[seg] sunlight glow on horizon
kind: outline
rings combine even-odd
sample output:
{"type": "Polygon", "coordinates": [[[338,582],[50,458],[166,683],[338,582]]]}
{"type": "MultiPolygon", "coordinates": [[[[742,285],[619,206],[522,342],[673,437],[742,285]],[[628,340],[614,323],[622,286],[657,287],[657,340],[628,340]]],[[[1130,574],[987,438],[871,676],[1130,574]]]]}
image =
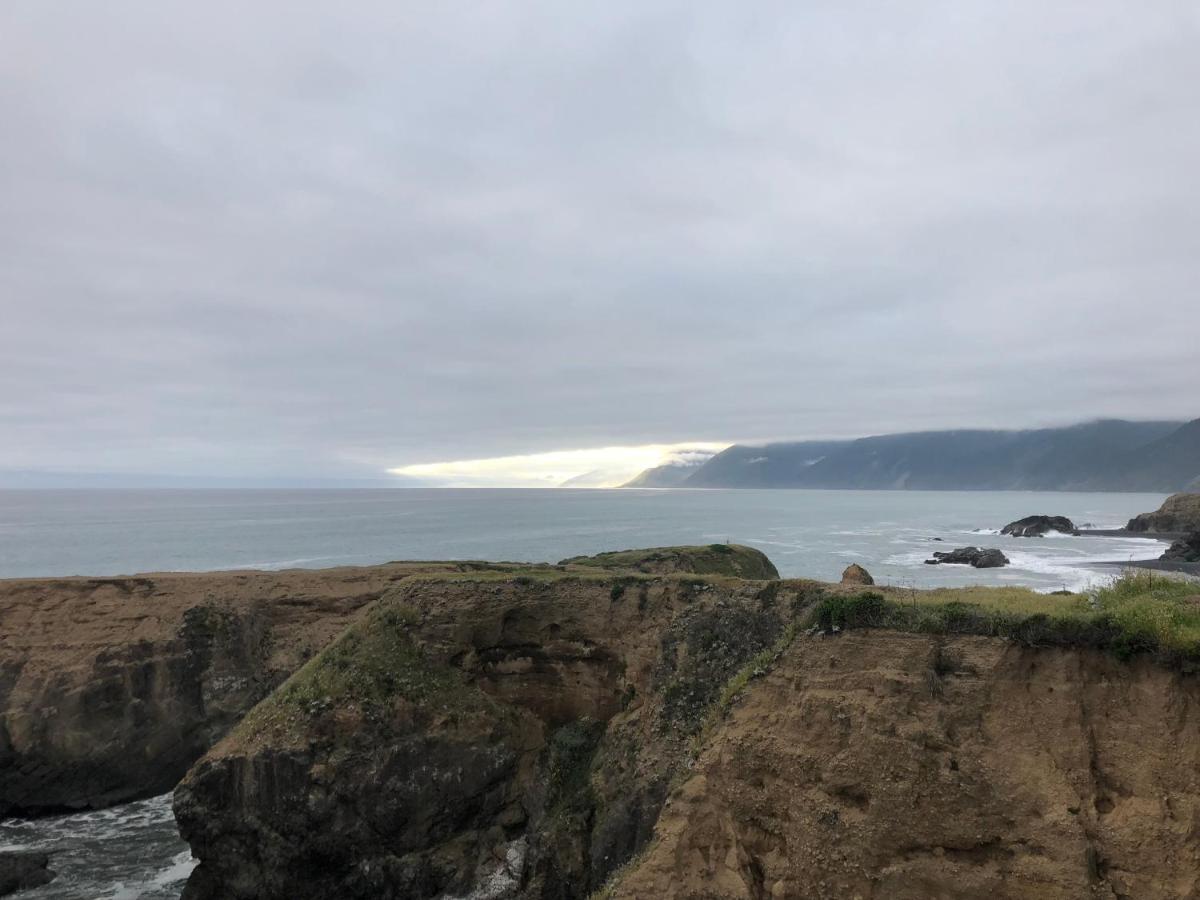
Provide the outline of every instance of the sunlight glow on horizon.
{"type": "Polygon", "coordinates": [[[418,464],[387,469],[390,474],[425,480],[432,486],[457,487],[558,487],[578,478],[577,487],[618,487],[646,469],[684,459],[704,459],[728,447],[727,443],[701,442],[674,443],[578,449],[499,457],[418,464]]]}

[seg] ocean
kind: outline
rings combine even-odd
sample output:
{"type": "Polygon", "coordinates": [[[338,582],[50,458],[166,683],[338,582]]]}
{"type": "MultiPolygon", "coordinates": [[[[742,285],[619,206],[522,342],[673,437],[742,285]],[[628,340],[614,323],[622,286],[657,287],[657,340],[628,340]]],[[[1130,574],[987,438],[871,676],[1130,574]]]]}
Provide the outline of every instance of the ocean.
{"type": "MultiPolygon", "coordinates": [[[[1165,495],[1092,493],[657,490],[493,490],[403,489],[399,490],[0,490],[0,577],[131,574],[148,571],[363,565],[403,559],[473,559],[553,562],[569,556],[623,548],[732,541],[763,549],[783,575],[835,580],[851,561],[865,566],[879,583],[921,588],[970,584],[1026,585],[1039,590],[1082,589],[1114,574],[1104,563],[1158,557],[1164,545],[1146,538],[1052,536],[1042,539],[1013,539],[997,534],[1006,522],[1031,514],[1066,515],[1085,528],[1118,529],[1134,514],[1158,508],[1165,495]],[[931,552],[971,544],[1002,549],[1012,562],[1007,568],[987,570],[923,564],[931,552]]],[[[0,848],[35,847],[48,851],[59,877],[49,885],[20,895],[31,900],[126,900],[177,897],[193,863],[175,831],[167,796],[106,810],[31,821],[0,821],[0,848]]]]}

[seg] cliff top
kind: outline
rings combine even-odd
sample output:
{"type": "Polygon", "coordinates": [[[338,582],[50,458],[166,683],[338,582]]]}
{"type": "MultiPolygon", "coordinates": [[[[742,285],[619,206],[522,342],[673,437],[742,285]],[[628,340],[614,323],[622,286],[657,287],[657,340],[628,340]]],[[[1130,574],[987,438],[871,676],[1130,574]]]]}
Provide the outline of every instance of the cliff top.
{"type": "MultiPolygon", "coordinates": [[[[890,878],[888,897],[929,897],[930,886],[971,884],[970,897],[997,883],[1017,885],[1007,896],[1076,897],[1103,878],[1107,859],[1120,877],[1181,860],[1182,831],[1137,812],[1160,795],[1164,777],[1180,792],[1187,786],[1187,749],[1170,730],[1200,689],[1182,671],[1200,663],[1200,598],[1195,585],[1145,573],[1128,574],[1094,595],[1045,595],[1019,588],[908,590],[698,574],[675,567],[741,553],[707,548],[659,548],[568,560],[559,566],[493,566],[416,575],[396,584],[194,766],[175,793],[180,830],[203,861],[193,878],[197,897],[469,896],[481,885],[510,885],[519,897],[691,897],[715,883],[770,885],[777,896],[866,896],[875,878],[890,878]],[[1118,771],[1146,756],[1129,816],[1132,851],[1096,825],[1129,797],[1106,781],[1095,760],[1118,771]],[[919,805],[932,825],[927,852],[914,853],[911,830],[895,824],[919,805]],[[1139,851],[1171,841],[1161,865],[1139,851]],[[764,833],[791,842],[777,852],[762,844],[764,833]],[[1034,852],[1023,841],[1031,828],[1043,829],[1034,852]],[[813,870],[820,878],[807,894],[799,889],[813,870]],[[758,809],[779,820],[767,832],[758,809]],[[1135,655],[1169,665],[1121,662],[1135,655]],[[1029,819],[1013,826],[1014,808],[1029,819]]],[[[757,888],[728,896],[766,896],[757,888]]]]}
{"type": "Polygon", "coordinates": [[[686,546],[664,547],[605,552],[592,556],[580,556],[561,560],[560,565],[632,570],[652,574],[687,573],[706,575],[719,575],[756,580],[779,579],[779,573],[766,555],[757,549],[737,544],[712,544],[701,546],[686,546]]]}

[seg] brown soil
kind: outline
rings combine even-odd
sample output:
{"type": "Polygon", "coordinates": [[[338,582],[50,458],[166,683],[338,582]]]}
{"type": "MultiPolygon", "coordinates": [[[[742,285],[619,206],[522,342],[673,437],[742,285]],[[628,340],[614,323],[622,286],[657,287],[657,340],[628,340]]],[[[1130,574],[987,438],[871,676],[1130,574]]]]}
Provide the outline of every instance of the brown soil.
{"type": "Polygon", "coordinates": [[[1125,664],[1091,651],[1023,649],[993,638],[940,638],[876,631],[797,641],[770,675],[755,684],[702,753],[691,776],[667,802],[650,849],[631,866],[612,895],[621,898],[1041,898],[1179,898],[1200,896],[1200,693],[1193,679],[1172,674],[1149,663],[1125,664]]]}

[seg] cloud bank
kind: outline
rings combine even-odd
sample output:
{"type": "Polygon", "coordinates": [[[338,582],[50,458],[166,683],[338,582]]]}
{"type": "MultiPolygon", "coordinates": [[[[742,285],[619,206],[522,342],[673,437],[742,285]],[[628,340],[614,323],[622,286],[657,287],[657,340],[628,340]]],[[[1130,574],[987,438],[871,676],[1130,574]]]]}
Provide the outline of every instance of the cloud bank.
{"type": "Polygon", "coordinates": [[[1060,2],[752,3],[465,4],[165,4],[132,0],[71,6],[11,0],[0,12],[0,467],[252,476],[366,477],[435,460],[529,456],[567,448],[849,436],[923,428],[1056,424],[1098,416],[1191,418],[1198,414],[1200,287],[1200,13],[1194,3],[1060,2]]]}

